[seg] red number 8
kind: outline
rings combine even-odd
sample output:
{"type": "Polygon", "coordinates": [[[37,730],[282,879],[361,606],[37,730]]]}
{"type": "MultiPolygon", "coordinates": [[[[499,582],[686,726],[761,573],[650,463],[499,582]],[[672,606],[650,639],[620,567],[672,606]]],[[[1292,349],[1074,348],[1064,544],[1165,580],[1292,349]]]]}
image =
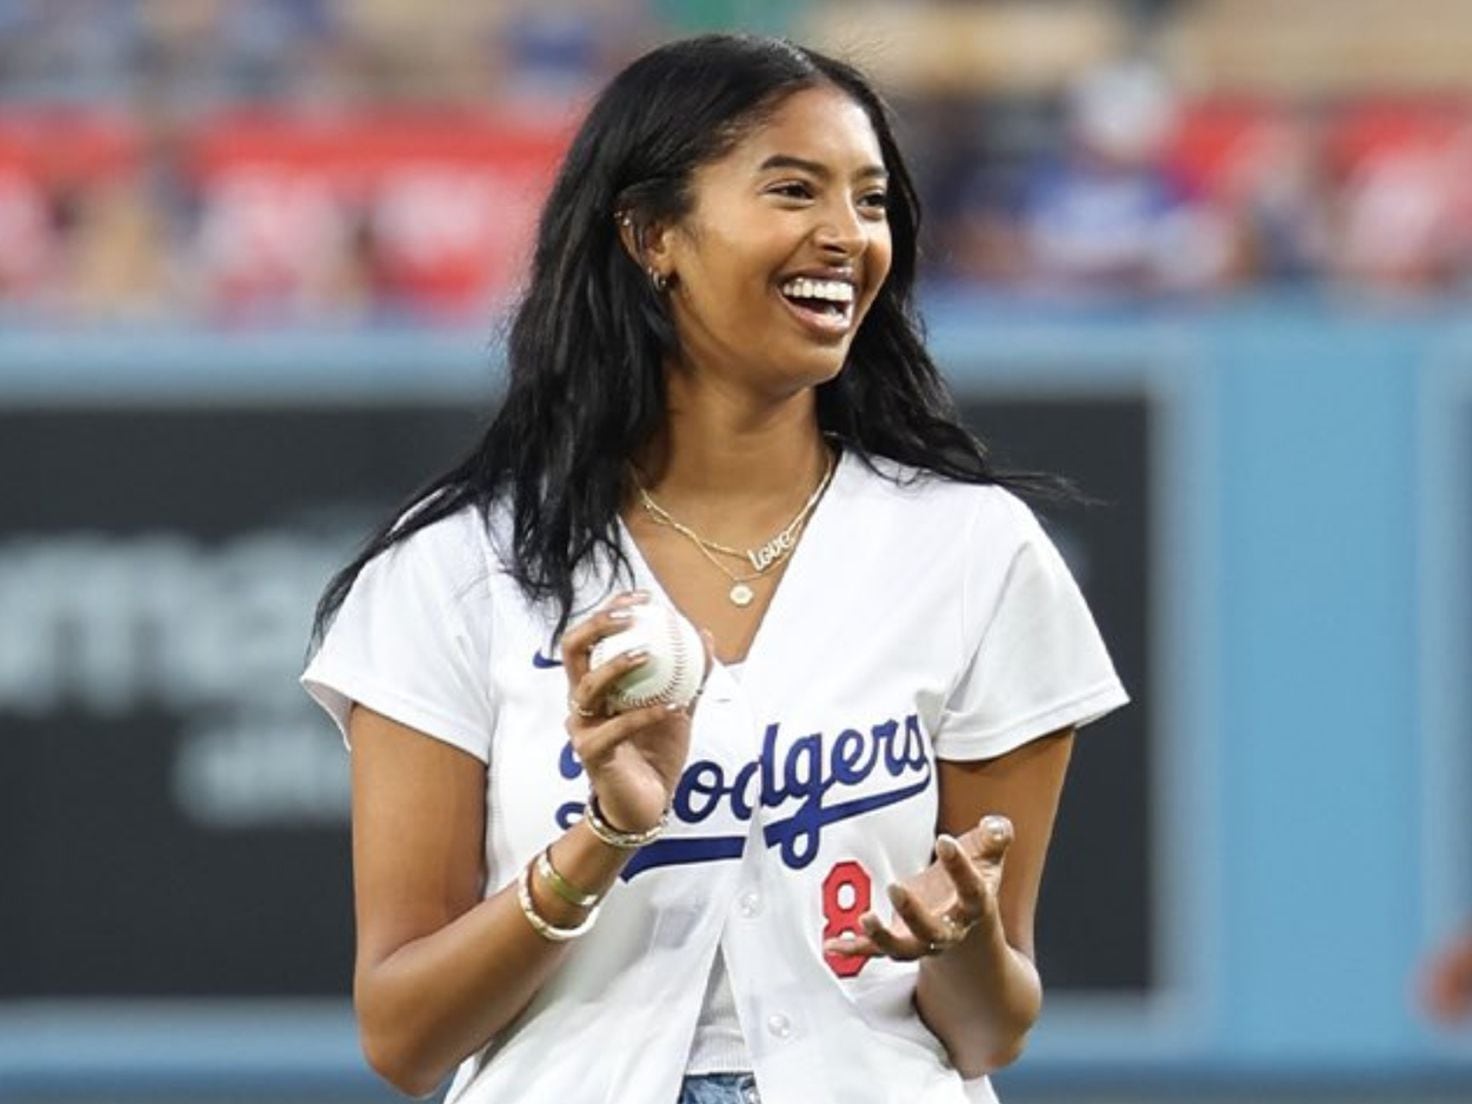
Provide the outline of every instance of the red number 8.
{"type": "MultiPolygon", "coordinates": [[[[845,933],[862,934],[859,918],[870,909],[872,882],[870,876],[858,862],[850,860],[836,863],[825,878],[822,887],[824,921],[823,939],[838,938],[845,933]]],[[[868,959],[862,956],[848,955],[825,952],[824,958],[835,974],[841,977],[853,977],[862,970],[868,959]]]]}

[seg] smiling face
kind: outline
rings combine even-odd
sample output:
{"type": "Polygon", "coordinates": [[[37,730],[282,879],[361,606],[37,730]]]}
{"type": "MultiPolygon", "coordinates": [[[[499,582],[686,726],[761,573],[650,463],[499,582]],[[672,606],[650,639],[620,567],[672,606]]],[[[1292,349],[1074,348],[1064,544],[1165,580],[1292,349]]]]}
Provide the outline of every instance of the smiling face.
{"type": "Polygon", "coordinates": [[[859,326],[889,272],[892,242],[886,212],[887,182],[880,145],[864,109],[836,87],[822,86],[793,93],[726,155],[697,169],[691,180],[692,210],[685,218],[655,235],[644,262],[672,280],[668,295],[684,364],[695,371],[719,374],[777,397],[832,379],[841,370],[859,326]]]}

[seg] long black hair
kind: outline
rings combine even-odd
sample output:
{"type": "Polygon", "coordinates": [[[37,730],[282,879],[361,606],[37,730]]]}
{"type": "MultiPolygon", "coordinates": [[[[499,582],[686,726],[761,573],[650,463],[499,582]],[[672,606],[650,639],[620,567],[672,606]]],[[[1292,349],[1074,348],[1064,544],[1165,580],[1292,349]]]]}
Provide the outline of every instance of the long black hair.
{"type": "Polygon", "coordinates": [[[913,300],[920,215],[918,196],[893,135],[886,106],[864,76],[845,63],[780,39],[710,34],[665,45],[639,58],[619,74],[596,101],[571,145],[541,215],[528,289],[515,315],[507,342],[508,384],[501,406],[478,445],[463,461],[428,484],[330,581],[317,607],[313,637],[318,640],[365,564],[419,530],[470,505],[487,521],[496,501],[509,505],[511,528],[506,566],[530,600],[555,603],[558,633],[573,614],[575,570],[601,552],[628,573],[615,522],[626,491],[627,463],[662,424],[665,414],[664,362],[677,343],[672,319],[661,297],[619,239],[617,220],[626,214],[638,227],[677,221],[692,209],[692,172],[725,154],[794,92],[820,85],[836,86],[864,109],[874,129],[889,177],[888,218],[893,248],[890,272],[855,336],[843,371],[816,389],[818,425],[866,462],[879,456],[963,482],[1030,486],[1036,479],[995,471],[982,444],[962,426],[923,340],[913,300]]]}

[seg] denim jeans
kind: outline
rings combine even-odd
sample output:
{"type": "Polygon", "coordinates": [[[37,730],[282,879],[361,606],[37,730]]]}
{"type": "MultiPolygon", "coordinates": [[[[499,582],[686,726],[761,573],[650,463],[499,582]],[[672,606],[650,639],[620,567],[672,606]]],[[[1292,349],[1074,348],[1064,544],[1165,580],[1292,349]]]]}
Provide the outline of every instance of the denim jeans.
{"type": "Polygon", "coordinates": [[[684,1080],[677,1104],[760,1104],[760,1098],[757,1092],[753,1075],[749,1073],[714,1073],[688,1076],[684,1080]]]}

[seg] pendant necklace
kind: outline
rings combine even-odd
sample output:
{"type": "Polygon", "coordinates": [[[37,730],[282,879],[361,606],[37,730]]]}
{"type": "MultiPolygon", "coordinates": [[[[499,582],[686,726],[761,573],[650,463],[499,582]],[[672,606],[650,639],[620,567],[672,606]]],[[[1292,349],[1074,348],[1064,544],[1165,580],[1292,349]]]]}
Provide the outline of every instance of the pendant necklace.
{"type": "Polygon", "coordinates": [[[794,550],[807,521],[830,483],[836,468],[835,456],[830,452],[826,469],[815,490],[794,518],[774,536],[756,548],[741,550],[709,540],[675,518],[651,497],[635,473],[634,479],[643,507],[655,522],[671,528],[693,542],[700,553],[731,582],[727,598],[736,606],[746,608],[754,600],[755,592],[749,584],[788,558],[794,550]],[[718,559],[718,555],[745,560],[756,570],[747,574],[738,574],[718,559]]]}

